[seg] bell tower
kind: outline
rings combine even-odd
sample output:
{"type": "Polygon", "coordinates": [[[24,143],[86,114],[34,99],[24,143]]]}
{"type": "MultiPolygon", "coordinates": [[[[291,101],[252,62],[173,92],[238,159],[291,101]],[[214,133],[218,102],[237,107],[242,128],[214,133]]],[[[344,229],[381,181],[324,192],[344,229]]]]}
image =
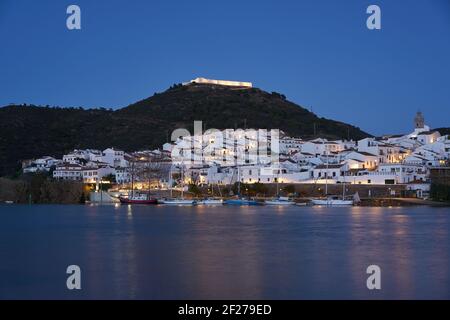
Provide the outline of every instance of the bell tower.
{"type": "Polygon", "coordinates": [[[425,126],[425,120],[423,115],[421,111],[418,111],[414,119],[414,124],[416,129],[423,129],[425,126]]]}

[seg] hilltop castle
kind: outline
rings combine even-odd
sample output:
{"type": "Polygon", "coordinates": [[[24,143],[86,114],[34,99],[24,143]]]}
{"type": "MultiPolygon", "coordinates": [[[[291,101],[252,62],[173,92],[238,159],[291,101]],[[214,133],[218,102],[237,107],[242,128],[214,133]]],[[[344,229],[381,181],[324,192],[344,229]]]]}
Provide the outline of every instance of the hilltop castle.
{"type": "Polygon", "coordinates": [[[200,77],[197,78],[192,80],[188,82],[184,82],[183,84],[184,86],[194,84],[216,85],[223,86],[233,87],[248,88],[252,88],[252,83],[250,82],[242,82],[238,81],[222,80],[208,79],[200,77]]]}

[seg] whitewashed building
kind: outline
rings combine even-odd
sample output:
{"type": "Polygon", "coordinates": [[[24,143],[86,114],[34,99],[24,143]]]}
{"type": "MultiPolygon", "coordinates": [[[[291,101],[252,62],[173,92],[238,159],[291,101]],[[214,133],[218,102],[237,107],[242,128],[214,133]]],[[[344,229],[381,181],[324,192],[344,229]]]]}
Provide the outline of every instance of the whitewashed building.
{"type": "Polygon", "coordinates": [[[30,161],[24,166],[23,171],[25,173],[48,172],[49,172],[51,168],[61,163],[61,160],[59,160],[49,156],[44,156],[44,157],[30,161]]]}
{"type": "Polygon", "coordinates": [[[59,180],[65,180],[82,181],[83,179],[83,166],[79,164],[63,163],[59,165],[58,165],[54,171],[53,172],[53,178],[59,180]]]}

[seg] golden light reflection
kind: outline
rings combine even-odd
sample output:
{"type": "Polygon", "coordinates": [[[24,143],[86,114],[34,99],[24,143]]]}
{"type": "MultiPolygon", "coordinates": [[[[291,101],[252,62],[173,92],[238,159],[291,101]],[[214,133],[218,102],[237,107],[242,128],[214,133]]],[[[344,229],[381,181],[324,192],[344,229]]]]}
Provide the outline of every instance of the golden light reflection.
{"type": "Polygon", "coordinates": [[[360,218],[362,215],[364,208],[365,207],[355,206],[351,208],[351,215],[355,217],[360,218]]]}
{"type": "Polygon", "coordinates": [[[285,211],[286,211],[286,207],[281,205],[282,206],[274,206],[274,208],[276,212],[277,215],[284,215],[285,211]]]}
{"type": "Polygon", "coordinates": [[[127,208],[127,215],[130,220],[132,217],[132,205],[128,205],[127,208]]]}

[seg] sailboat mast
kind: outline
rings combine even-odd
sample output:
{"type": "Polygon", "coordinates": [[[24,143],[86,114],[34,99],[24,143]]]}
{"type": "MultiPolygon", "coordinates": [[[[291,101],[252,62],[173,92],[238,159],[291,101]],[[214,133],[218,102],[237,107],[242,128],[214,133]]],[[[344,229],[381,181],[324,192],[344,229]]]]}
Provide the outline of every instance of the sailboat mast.
{"type": "Polygon", "coordinates": [[[218,182],[217,181],[217,186],[220,198],[221,197],[222,197],[220,186],[218,182]]]}
{"type": "Polygon", "coordinates": [[[147,179],[148,177],[148,183],[147,196],[149,200],[150,198],[150,190],[151,174],[151,158],[149,153],[148,157],[148,161],[147,166],[148,166],[147,171],[148,169],[147,173],[148,175],[147,179]]]}
{"type": "Polygon", "coordinates": [[[328,196],[328,178],[329,162],[328,153],[326,149],[324,140],[323,139],[324,150],[326,154],[326,171],[325,175],[326,181],[325,192],[325,196],[328,196]]]}
{"type": "Polygon", "coordinates": [[[345,172],[346,171],[342,172],[343,176],[343,189],[342,196],[342,200],[345,200],[345,190],[346,192],[345,187],[345,172]]]}
{"type": "Polygon", "coordinates": [[[173,163],[170,167],[169,176],[169,186],[170,194],[170,198],[173,198],[173,193],[172,186],[173,182],[172,178],[173,180],[172,173],[172,169],[173,163]]]}
{"type": "Polygon", "coordinates": [[[134,195],[134,160],[132,160],[131,167],[131,196],[133,199],[134,195]]]}
{"type": "Polygon", "coordinates": [[[238,175],[238,194],[240,197],[240,173],[239,166],[237,167],[238,175]]]}
{"type": "Polygon", "coordinates": [[[278,169],[277,174],[277,181],[276,185],[277,191],[277,198],[279,198],[279,175],[280,171],[278,167],[277,171],[278,169]]]}
{"type": "Polygon", "coordinates": [[[182,161],[181,170],[181,199],[184,199],[184,170],[183,163],[182,161]]]}

